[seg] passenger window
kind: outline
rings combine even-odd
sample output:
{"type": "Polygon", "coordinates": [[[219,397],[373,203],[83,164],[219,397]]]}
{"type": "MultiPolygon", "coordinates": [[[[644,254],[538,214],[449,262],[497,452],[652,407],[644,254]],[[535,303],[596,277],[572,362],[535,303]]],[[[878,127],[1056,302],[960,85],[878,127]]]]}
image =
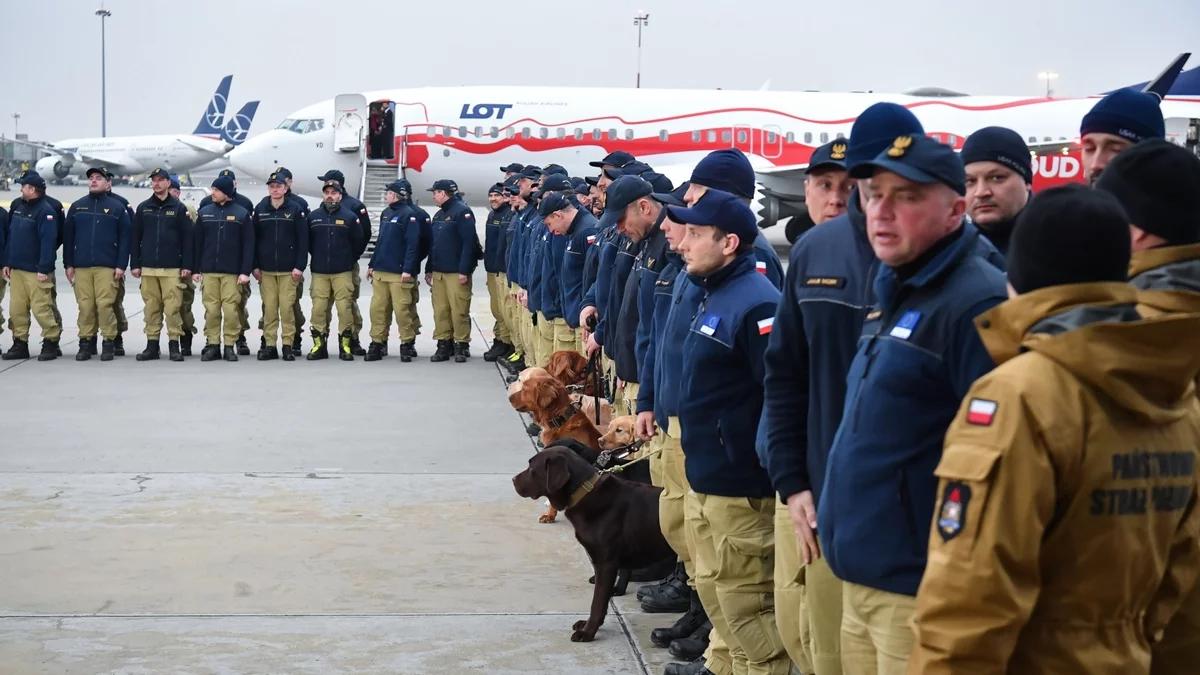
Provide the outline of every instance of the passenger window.
{"type": "Polygon", "coordinates": [[[810,132],[805,132],[803,137],[805,144],[811,144],[813,140],[813,134],[810,132]]]}
{"type": "Polygon", "coordinates": [[[794,132],[787,132],[785,138],[786,143],[795,143],[795,136],[794,132]]]}
{"type": "Polygon", "coordinates": [[[634,131],[631,129],[626,129],[625,132],[625,139],[628,140],[634,140],[634,131]]]}
{"type": "Polygon", "coordinates": [[[539,138],[544,139],[548,138],[549,131],[546,127],[541,127],[538,132],[539,138]]]}
{"type": "Polygon", "coordinates": [[[701,132],[698,130],[694,130],[691,134],[692,142],[697,143],[701,142],[702,136],[701,132]]]}
{"type": "Polygon", "coordinates": [[[460,126],[458,130],[459,136],[461,138],[466,138],[468,133],[467,128],[464,126],[460,126]]]}
{"type": "Polygon", "coordinates": [[[845,137],[844,133],[840,132],[839,132],[835,134],[835,139],[844,139],[845,137]]]}
{"type": "Polygon", "coordinates": [[[608,130],[608,136],[610,140],[616,140],[618,136],[617,131],[614,127],[608,130]]]}
{"type": "Polygon", "coordinates": [[[766,143],[775,143],[777,138],[777,134],[772,131],[766,131],[766,143]]]}
{"type": "Polygon", "coordinates": [[[481,138],[483,134],[483,132],[482,127],[478,126],[477,125],[474,129],[474,134],[477,138],[481,138]]]}
{"type": "Polygon", "coordinates": [[[732,143],[732,133],[730,130],[726,130],[721,133],[721,138],[722,142],[727,143],[732,143]]]}
{"type": "Polygon", "coordinates": [[[820,142],[823,144],[828,142],[829,138],[828,133],[823,131],[820,135],[820,142]]]}
{"type": "Polygon", "coordinates": [[[662,142],[667,142],[669,138],[668,132],[664,129],[659,131],[659,140],[662,142]]]}
{"type": "Polygon", "coordinates": [[[448,127],[442,127],[441,134],[441,135],[446,136],[448,137],[452,135],[452,130],[448,127]]]}
{"type": "Polygon", "coordinates": [[[737,134],[737,138],[739,143],[748,143],[748,132],[745,130],[739,130],[737,134]]]}
{"type": "Polygon", "coordinates": [[[558,128],[556,131],[556,139],[564,139],[566,136],[566,128],[558,128]]]}
{"type": "Polygon", "coordinates": [[[593,140],[601,140],[602,136],[602,131],[598,128],[594,128],[592,132],[592,136],[593,140]]]}
{"type": "Polygon", "coordinates": [[[493,138],[498,138],[499,136],[499,131],[497,127],[493,126],[492,126],[490,130],[490,137],[493,138]]]}
{"type": "Polygon", "coordinates": [[[706,135],[708,143],[715,143],[717,139],[717,133],[713,130],[709,130],[706,135]]]}
{"type": "Polygon", "coordinates": [[[515,137],[516,133],[514,129],[510,127],[505,129],[505,139],[512,139],[515,137]]]}
{"type": "Polygon", "coordinates": [[[579,128],[575,128],[574,133],[574,140],[582,140],[584,135],[583,129],[579,128]]]}
{"type": "Polygon", "coordinates": [[[529,127],[524,127],[521,131],[521,136],[527,139],[531,137],[531,131],[529,127]]]}

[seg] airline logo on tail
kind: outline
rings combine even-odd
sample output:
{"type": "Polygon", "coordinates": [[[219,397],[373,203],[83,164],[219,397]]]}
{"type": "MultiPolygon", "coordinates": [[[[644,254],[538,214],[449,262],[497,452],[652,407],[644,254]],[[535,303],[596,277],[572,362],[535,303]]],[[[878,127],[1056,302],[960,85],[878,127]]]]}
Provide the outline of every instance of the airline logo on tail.
{"type": "Polygon", "coordinates": [[[222,130],[221,137],[224,142],[236,147],[246,140],[260,101],[252,101],[247,103],[233,116],[229,120],[222,130]]]}
{"type": "Polygon", "coordinates": [[[221,80],[200,120],[199,124],[193,132],[194,135],[217,137],[223,137],[223,124],[233,76],[228,74],[221,80]]]}

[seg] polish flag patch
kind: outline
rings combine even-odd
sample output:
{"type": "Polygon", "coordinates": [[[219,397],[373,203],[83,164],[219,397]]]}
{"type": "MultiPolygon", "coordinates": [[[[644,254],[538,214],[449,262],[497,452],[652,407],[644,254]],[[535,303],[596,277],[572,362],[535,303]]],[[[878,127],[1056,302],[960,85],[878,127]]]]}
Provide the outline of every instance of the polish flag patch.
{"type": "Polygon", "coordinates": [[[998,402],[980,398],[972,398],[968,406],[967,421],[969,424],[981,426],[990,426],[995,418],[998,407],[998,402]]]}
{"type": "Polygon", "coordinates": [[[762,335],[770,334],[772,331],[775,318],[771,316],[770,318],[764,319],[757,322],[758,330],[759,334],[762,335]]]}
{"type": "Polygon", "coordinates": [[[591,245],[595,244],[596,240],[596,235],[589,235],[586,237],[586,241],[587,245],[591,245]]]}
{"type": "Polygon", "coordinates": [[[761,274],[766,275],[767,273],[767,266],[765,262],[761,261],[756,261],[755,266],[756,271],[761,274]]]}

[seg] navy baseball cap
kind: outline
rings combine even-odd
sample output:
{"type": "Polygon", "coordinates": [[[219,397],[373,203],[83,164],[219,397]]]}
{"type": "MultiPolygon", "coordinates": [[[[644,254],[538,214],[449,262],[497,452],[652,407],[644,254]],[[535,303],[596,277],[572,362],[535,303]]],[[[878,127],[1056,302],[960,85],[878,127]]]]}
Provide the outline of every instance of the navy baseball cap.
{"type": "Polygon", "coordinates": [[[586,195],[590,194],[591,186],[587,182],[583,182],[576,185],[574,189],[575,193],[581,195],[586,195]]]}
{"type": "Polygon", "coordinates": [[[567,171],[563,166],[556,164],[547,164],[542,170],[543,175],[551,175],[560,174],[564,176],[564,177],[568,175],[567,171]]]}
{"type": "Polygon", "coordinates": [[[615,225],[623,215],[627,207],[638,199],[652,195],[654,191],[650,183],[636,175],[620,176],[608,186],[605,209],[599,223],[601,229],[615,225]]]}
{"type": "Polygon", "coordinates": [[[318,180],[323,181],[337,181],[340,185],[345,185],[345,176],[340,170],[332,169],[327,171],[324,175],[318,177],[318,180]]]}
{"type": "Polygon", "coordinates": [[[667,205],[668,216],[675,222],[694,225],[715,227],[729,234],[736,234],[742,242],[753,242],[759,233],[754,213],[744,202],[742,198],[731,193],[710,188],[691,208],[667,205]]]}
{"type": "Polygon", "coordinates": [[[655,191],[659,193],[671,192],[674,188],[673,182],[664,175],[653,171],[649,171],[642,174],[641,177],[650,182],[655,191]]]}
{"type": "Polygon", "coordinates": [[[170,187],[177,190],[181,190],[181,184],[178,176],[174,174],[170,174],[169,177],[170,183],[170,187]]]}
{"type": "Polygon", "coordinates": [[[613,180],[625,175],[632,175],[639,176],[652,170],[649,165],[639,161],[633,160],[621,167],[616,167],[606,166],[603,173],[613,180]]]}
{"type": "Polygon", "coordinates": [[[540,189],[536,192],[539,197],[549,192],[571,191],[573,187],[568,178],[564,174],[546,174],[541,182],[540,189]]]}
{"type": "MultiPolygon", "coordinates": [[[[148,177],[151,179],[158,178],[165,178],[171,181],[171,176],[163,167],[158,167],[151,172],[148,177]]],[[[89,176],[91,171],[89,170],[89,176]]]]}
{"type": "Polygon", "coordinates": [[[564,194],[556,192],[548,195],[542,200],[538,208],[539,215],[544,218],[550,214],[568,207],[572,205],[570,199],[564,194]]]}
{"type": "Polygon", "coordinates": [[[838,138],[815,149],[811,156],[805,173],[810,174],[822,169],[846,170],[846,156],[849,144],[848,139],[838,138]]]}
{"type": "Polygon", "coordinates": [[[108,174],[103,167],[94,166],[87,169],[85,176],[89,178],[91,177],[93,173],[99,174],[103,178],[109,178],[109,174],[108,174]]]}
{"type": "Polygon", "coordinates": [[[16,182],[19,184],[29,185],[43,190],[47,187],[45,181],[38,172],[31,170],[25,172],[16,182]]]}
{"type": "Polygon", "coordinates": [[[497,182],[490,187],[487,194],[490,196],[494,194],[498,195],[503,194],[504,184],[497,182]]]}
{"type": "Polygon", "coordinates": [[[230,169],[224,169],[219,172],[218,177],[226,177],[232,180],[236,180],[236,174],[230,169]]]}
{"type": "Polygon", "coordinates": [[[850,172],[853,178],[869,178],[879,170],[892,172],[910,181],[923,184],[941,183],[951,188],[959,195],[965,195],[965,171],[960,157],[951,147],[923,135],[903,135],[895,138],[890,146],[878,155],[875,159],[857,164],[850,172]]]}
{"type": "Polygon", "coordinates": [[[284,177],[280,175],[278,171],[271,174],[268,178],[266,182],[267,185],[274,183],[282,185],[286,185],[286,181],[284,177]]]}
{"type": "Polygon", "coordinates": [[[291,171],[285,167],[280,166],[276,168],[275,173],[279,175],[286,180],[290,180],[293,179],[293,175],[291,171]]]}
{"type": "Polygon", "coordinates": [[[685,182],[673,191],[663,192],[656,192],[651,195],[655,200],[665,205],[671,206],[684,207],[686,204],[683,199],[690,186],[690,182],[685,182]]]}
{"type": "Polygon", "coordinates": [[[597,186],[599,182],[599,177],[593,177],[589,176],[584,179],[586,183],[590,186],[597,186]]]}
{"type": "Polygon", "coordinates": [[[589,162],[589,166],[600,168],[610,166],[620,168],[635,160],[634,156],[627,152],[618,150],[610,153],[603,159],[598,161],[589,162]]]}
{"type": "Polygon", "coordinates": [[[503,183],[503,190],[506,195],[515,195],[519,194],[520,190],[516,180],[517,176],[511,177],[503,183]]]}
{"type": "Polygon", "coordinates": [[[510,173],[520,173],[525,168],[523,164],[513,162],[506,166],[499,167],[501,172],[510,173]]]}
{"type": "Polygon", "coordinates": [[[439,179],[434,182],[432,187],[427,190],[431,192],[441,190],[453,194],[457,193],[459,189],[456,182],[454,180],[446,179],[439,179]]]}
{"type": "Polygon", "coordinates": [[[519,174],[521,178],[528,178],[537,181],[541,177],[543,172],[540,167],[533,165],[526,165],[524,168],[520,174],[519,174]]]}
{"type": "Polygon", "coordinates": [[[393,181],[386,186],[386,189],[402,197],[407,197],[411,192],[411,185],[407,180],[401,179],[393,181]]]}

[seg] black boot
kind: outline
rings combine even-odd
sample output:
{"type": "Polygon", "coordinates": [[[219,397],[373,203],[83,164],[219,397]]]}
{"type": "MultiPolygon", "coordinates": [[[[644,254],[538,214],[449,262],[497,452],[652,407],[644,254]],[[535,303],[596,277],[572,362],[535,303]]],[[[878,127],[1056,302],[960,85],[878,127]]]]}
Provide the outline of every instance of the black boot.
{"type": "MultiPolygon", "coordinates": [[[[103,340],[102,343],[100,358],[101,361],[111,361],[115,356],[115,340],[103,340]]],[[[158,343],[155,343],[155,351],[157,352],[158,343]]]]}
{"type": "Polygon", "coordinates": [[[512,345],[506,342],[496,339],[489,350],[482,355],[486,362],[494,362],[511,354],[514,349],[512,345]]]}
{"type": "Polygon", "coordinates": [[[687,577],[681,563],[675,560],[665,559],[664,560],[641,568],[632,569],[630,573],[630,580],[637,582],[658,582],[676,574],[682,581],[686,581],[687,577]]]}
{"type": "Polygon", "coordinates": [[[328,358],[328,351],[327,336],[321,333],[314,331],[312,335],[313,339],[313,347],[307,355],[305,360],[322,360],[328,358]]]}
{"type": "Polygon", "coordinates": [[[681,564],[676,567],[676,571],[661,583],[654,586],[646,586],[639,590],[638,595],[643,611],[651,613],[684,612],[689,610],[691,606],[691,591],[687,585],[687,576],[681,564]]]}
{"type": "Polygon", "coordinates": [[[469,347],[469,343],[465,342],[457,342],[454,346],[454,361],[457,363],[461,363],[465,362],[470,358],[469,347]]]}
{"type": "Polygon", "coordinates": [[[364,360],[369,362],[381,360],[383,357],[383,344],[381,343],[372,341],[369,346],[364,360]]]}
{"type": "Polygon", "coordinates": [[[357,334],[352,334],[350,337],[350,353],[355,356],[365,356],[367,353],[365,349],[361,346],[360,340],[357,334]]]}
{"type": "Polygon", "coordinates": [[[260,337],[260,350],[263,350],[267,348],[267,344],[266,342],[265,335],[264,335],[260,337]]]}
{"type": "Polygon", "coordinates": [[[183,356],[192,356],[192,344],[193,336],[190,332],[186,332],[181,337],[179,341],[180,345],[180,354],[183,356]]]}
{"type": "Polygon", "coordinates": [[[415,342],[407,342],[401,344],[400,351],[400,360],[403,362],[410,362],[418,356],[415,347],[415,342]]]}
{"type": "Polygon", "coordinates": [[[220,346],[215,344],[207,344],[201,351],[200,357],[202,362],[209,362],[221,359],[220,346]]]}
{"type": "Polygon", "coordinates": [[[534,437],[538,437],[542,432],[542,428],[535,422],[530,422],[526,427],[526,431],[529,436],[534,437]]]}
{"type": "Polygon", "coordinates": [[[688,611],[681,616],[671,627],[653,629],[650,635],[651,642],[658,647],[668,647],[674,641],[689,637],[707,622],[707,615],[697,593],[693,588],[690,599],[691,605],[688,611]]]}
{"type": "Polygon", "coordinates": [[[57,340],[44,339],[42,345],[41,351],[38,356],[38,361],[50,361],[55,359],[62,355],[59,345],[57,340]]]}
{"type": "Polygon", "coordinates": [[[265,346],[260,349],[256,358],[260,361],[277,360],[279,359],[279,353],[277,348],[273,345],[269,347],[265,346]]]}
{"type": "Polygon", "coordinates": [[[14,338],[12,347],[0,357],[0,360],[22,360],[30,358],[30,354],[27,341],[18,338],[14,338]]]}
{"type": "Polygon", "coordinates": [[[113,354],[115,356],[126,356],[123,341],[123,334],[119,333],[113,341],[114,345],[113,354]]]}
{"type": "Polygon", "coordinates": [[[702,657],[709,644],[709,638],[712,628],[711,622],[706,620],[696,628],[691,635],[671,641],[669,645],[669,653],[674,657],[683,660],[691,660],[702,657]]]}
{"type": "Polygon", "coordinates": [[[180,342],[176,340],[169,340],[168,346],[169,348],[169,359],[173,362],[180,362],[184,361],[184,357],[181,352],[180,342]]]}
{"type": "Polygon", "coordinates": [[[81,338],[75,361],[87,361],[96,353],[96,340],[95,336],[90,338],[81,338]]]}
{"type": "Polygon", "coordinates": [[[284,345],[282,348],[282,361],[295,361],[295,356],[291,345],[284,345]]]}
{"type": "Polygon", "coordinates": [[[148,342],[146,347],[143,352],[139,353],[135,356],[135,360],[140,362],[142,361],[159,360],[160,356],[160,345],[158,339],[153,340],[148,342]]]}
{"type": "Polygon", "coordinates": [[[512,375],[518,375],[521,371],[525,370],[527,366],[522,354],[514,351],[499,361],[512,375]]]}
{"type": "MultiPolygon", "coordinates": [[[[245,337],[243,333],[237,340],[235,344],[236,348],[236,355],[243,356],[248,356],[251,354],[245,337]]],[[[227,357],[226,360],[230,360],[227,357]]]]}
{"type": "Polygon", "coordinates": [[[339,337],[338,345],[339,347],[339,359],[345,361],[354,361],[354,354],[352,348],[352,341],[353,339],[349,331],[344,331],[339,337]]]}
{"type": "Polygon", "coordinates": [[[238,349],[234,346],[230,346],[226,345],[224,349],[223,357],[226,362],[235,362],[239,360],[238,353],[238,349]]]}
{"type": "Polygon", "coordinates": [[[268,360],[268,349],[265,344],[265,337],[264,340],[256,354],[256,360],[260,361],[264,361],[268,360]]]}
{"type": "Polygon", "coordinates": [[[298,354],[302,353],[302,335],[298,329],[293,339],[292,348],[293,354],[298,354]]]}
{"type": "Polygon", "coordinates": [[[677,562],[668,575],[654,583],[647,584],[640,587],[635,596],[640,600],[651,595],[659,593],[663,585],[675,583],[680,575],[686,575],[686,571],[681,562],[677,562]]]}
{"type": "Polygon", "coordinates": [[[453,340],[438,340],[435,354],[430,359],[431,362],[443,362],[449,360],[453,350],[453,340]]]}
{"type": "Polygon", "coordinates": [[[696,660],[686,663],[672,663],[665,666],[663,671],[663,675],[714,675],[710,670],[706,668],[702,657],[696,660]]]}

